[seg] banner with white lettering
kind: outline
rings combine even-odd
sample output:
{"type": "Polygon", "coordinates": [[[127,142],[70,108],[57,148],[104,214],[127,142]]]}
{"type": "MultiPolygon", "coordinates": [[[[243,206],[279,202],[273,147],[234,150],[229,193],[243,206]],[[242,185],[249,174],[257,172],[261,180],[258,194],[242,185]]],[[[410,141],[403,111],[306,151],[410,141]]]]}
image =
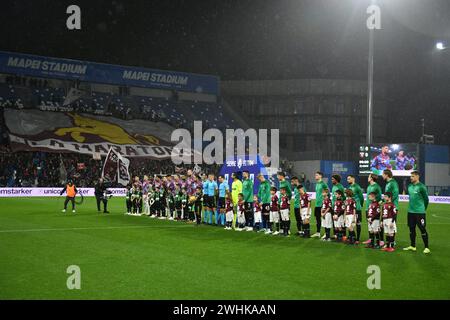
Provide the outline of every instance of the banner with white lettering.
{"type": "Polygon", "coordinates": [[[118,165],[117,182],[123,186],[125,186],[129,183],[131,179],[130,175],[129,170],[130,161],[128,159],[124,157],[120,154],[118,154],[118,165]]]}
{"type": "Polygon", "coordinates": [[[123,186],[126,186],[130,181],[129,167],[130,161],[126,158],[121,155],[111,148],[108,153],[105,159],[102,171],[102,178],[107,182],[117,182],[123,186]]]}
{"type": "Polygon", "coordinates": [[[73,152],[87,154],[99,154],[105,157],[111,148],[126,157],[146,157],[158,159],[165,159],[170,158],[172,150],[172,144],[169,139],[173,128],[166,123],[141,120],[123,120],[111,117],[83,114],[61,113],[63,112],[53,113],[37,110],[28,110],[4,109],[4,115],[6,124],[9,130],[10,143],[13,151],[36,151],[73,152]]]}
{"type": "Polygon", "coordinates": [[[185,91],[218,95],[219,93],[219,78],[215,76],[161,70],[96,63],[83,61],[48,57],[0,51],[0,73],[18,74],[37,77],[55,78],[109,84],[123,86],[133,86],[185,91]]]}
{"type": "Polygon", "coordinates": [[[118,154],[111,148],[108,153],[104,161],[103,167],[102,170],[102,177],[105,181],[106,182],[115,182],[117,179],[118,169],[117,171],[118,165],[118,154]]]}

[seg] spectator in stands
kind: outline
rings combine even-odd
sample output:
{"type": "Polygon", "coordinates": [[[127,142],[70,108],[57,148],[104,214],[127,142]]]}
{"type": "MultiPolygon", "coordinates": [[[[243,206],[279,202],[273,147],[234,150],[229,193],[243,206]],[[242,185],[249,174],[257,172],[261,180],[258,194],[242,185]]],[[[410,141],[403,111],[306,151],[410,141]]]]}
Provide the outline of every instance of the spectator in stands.
{"type": "MultiPolygon", "coordinates": [[[[41,187],[52,186],[58,186],[69,177],[73,179],[77,186],[82,187],[92,187],[100,175],[101,177],[102,162],[98,160],[94,160],[91,156],[87,155],[72,153],[66,153],[63,158],[58,153],[35,152],[22,152],[8,153],[0,152],[0,186],[4,187],[33,186],[41,187]],[[78,164],[85,164],[79,167],[78,164]]],[[[132,175],[142,177],[145,175],[162,174],[175,174],[175,166],[169,161],[154,160],[135,158],[131,158],[130,166],[129,170],[132,175]]],[[[220,165],[211,165],[207,170],[213,172],[218,173],[220,165]]],[[[177,168],[182,168],[185,173],[189,167],[181,165],[177,168]]]]}

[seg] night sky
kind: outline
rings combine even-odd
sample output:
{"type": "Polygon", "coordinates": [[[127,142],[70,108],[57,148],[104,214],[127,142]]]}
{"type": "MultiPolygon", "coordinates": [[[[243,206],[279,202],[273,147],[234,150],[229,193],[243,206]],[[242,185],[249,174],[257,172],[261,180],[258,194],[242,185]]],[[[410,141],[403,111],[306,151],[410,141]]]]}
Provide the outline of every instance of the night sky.
{"type": "MultiPolygon", "coordinates": [[[[370,0],[258,0],[239,0],[205,1],[201,0],[129,1],[122,0],[106,1],[74,1],[54,0],[12,1],[2,0],[0,16],[0,50],[28,53],[93,61],[217,75],[223,80],[248,79],[334,78],[367,80],[368,31],[365,26],[366,12],[370,0]],[[82,31],[68,31],[66,27],[66,7],[71,4],[78,4],[82,11],[82,31]]],[[[428,133],[434,134],[437,143],[450,144],[450,49],[438,52],[434,47],[437,40],[442,40],[450,46],[450,0],[378,0],[382,13],[382,30],[377,31],[375,38],[375,80],[385,83],[389,89],[389,102],[395,123],[404,123],[400,130],[391,130],[392,139],[399,139],[403,142],[417,142],[420,135],[420,118],[425,118],[428,133]]]]}

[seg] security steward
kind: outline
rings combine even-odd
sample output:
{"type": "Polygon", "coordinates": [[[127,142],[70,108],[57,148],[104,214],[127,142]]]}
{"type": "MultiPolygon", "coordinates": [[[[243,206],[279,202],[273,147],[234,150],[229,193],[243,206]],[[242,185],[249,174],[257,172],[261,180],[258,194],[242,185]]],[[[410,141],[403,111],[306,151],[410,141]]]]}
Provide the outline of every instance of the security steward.
{"type": "Polygon", "coordinates": [[[68,182],[65,187],[61,190],[60,195],[62,195],[65,193],[66,193],[66,197],[64,203],[64,208],[62,211],[64,214],[66,211],[68,202],[70,201],[72,206],[72,213],[75,213],[75,197],[78,191],[77,190],[76,186],[74,185],[72,180],[68,180],[68,182]]]}

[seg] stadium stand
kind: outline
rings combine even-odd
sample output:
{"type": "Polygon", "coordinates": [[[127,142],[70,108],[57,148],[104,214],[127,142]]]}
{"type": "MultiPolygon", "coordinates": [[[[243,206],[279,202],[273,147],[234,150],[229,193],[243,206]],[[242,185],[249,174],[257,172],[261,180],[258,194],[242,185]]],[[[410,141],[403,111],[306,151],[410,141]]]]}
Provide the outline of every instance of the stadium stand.
{"type": "Polygon", "coordinates": [[[65,105],[66,89],[49,87],[41,88],[35,88],[10,84],[0,84],[0,107],[37,108],[48,111],[71,111],[104,115],[111,115],[124,119],[141,119],[159,121],[164,121],[173,126],[191,128],[194,120],[201,120],[211,128],[225,129],[236,127],[237,123],[221,104],[193,101],[176,101],[164,98],[137,96],[128,96],[95,92],[86,93],[82,96],[69,104],[65,105]]]}
{"type": "MultiPolygon", "coordinates": [[[[147,120],[155,123],[154,129],[161,133],[163,129],[185,128],[191,131],[195,121],[202,121],[204,129],[215,128],[222,130],[233,128],[248,128],[247,119],[241,118],[221,97],[214,95],[213,99],[200,95],[196,95],[197,91],[184,95],[175,90],[157,94],[150,91],[140,90],[134,91],[127,87],[122,87],[118,84],[108,87],[101,84],[96,84],[75,80],[31,77],[22,75],[0,74],[0,186],[16,187],[25,186],[57,186],[67,177],[74,178],[79,186],[91,186],[101,173],[101,161],[92,159],[92,155],[73,153],[61,153],[37,151],[23,151],[11,153],[13,149],[5,119],[4,109],[25,109],[27,114],[33,109],[48,112],[59,112],[112,117],[112,122],[117,124],[119,120],[147,120]]],[[[154,160],[147,158],[130,158],[130,173],[141,177],[145,174],[172,174],[181,172],[188,167],[175,166],[169,161],[154,160]]],[[[219,173],[219,166],[202,166],[204,172],[219,173]]],[[[40,117],[42,123],[56,117],[40,117]]],[[[30,127],[25,126],[22,132],[26,132],[30,127]]],[[[96,120],[110,121],[104,118],[96,120]]],[[[147,126],[152,124],[143,122],[147,126]]],[[[54,126],[57,122],[51,122],[54,126]]]]}
{"type": "MultiPolygon", "coordinates": [[[[191,129],[194,120],[201,120],[212,128],[226,129],[236,127],[237,123],[222,105],[216,103],[192,101],[180,101],[173,99],[159,97],[120,95],[93,91],[84,93],[68,104],[64,104],[68,93],[67,88],[49,86],[47,80],[18,77],[8,77],[5,83],[0,83],[0,187],[52,186],[60,185],[66,177],[74,178],[79,186],[91,186],[101,173],[101,161],[92,159],[92,156],[70,153],[63,154],[44,152],[20,152],[10,153],[8,131],[4,116],[4,110],[8,108],[19,109],[37,109],[49,112],[53,111],[83,113],[110,116],[126,120],[136,119],[149,120],[156,122],[165,122],[175,128],[180,127],[191,129]]],[[[133,158],[130,164],[130,174],[141,176],[145,174],[172,174],[185,171],[186,167],[180,166],[176,167],[170,162],[157,160],[133,158]]],[[[209,166],[204,168],[205,171],[218,172],[219,166],[209,166]]]]}

